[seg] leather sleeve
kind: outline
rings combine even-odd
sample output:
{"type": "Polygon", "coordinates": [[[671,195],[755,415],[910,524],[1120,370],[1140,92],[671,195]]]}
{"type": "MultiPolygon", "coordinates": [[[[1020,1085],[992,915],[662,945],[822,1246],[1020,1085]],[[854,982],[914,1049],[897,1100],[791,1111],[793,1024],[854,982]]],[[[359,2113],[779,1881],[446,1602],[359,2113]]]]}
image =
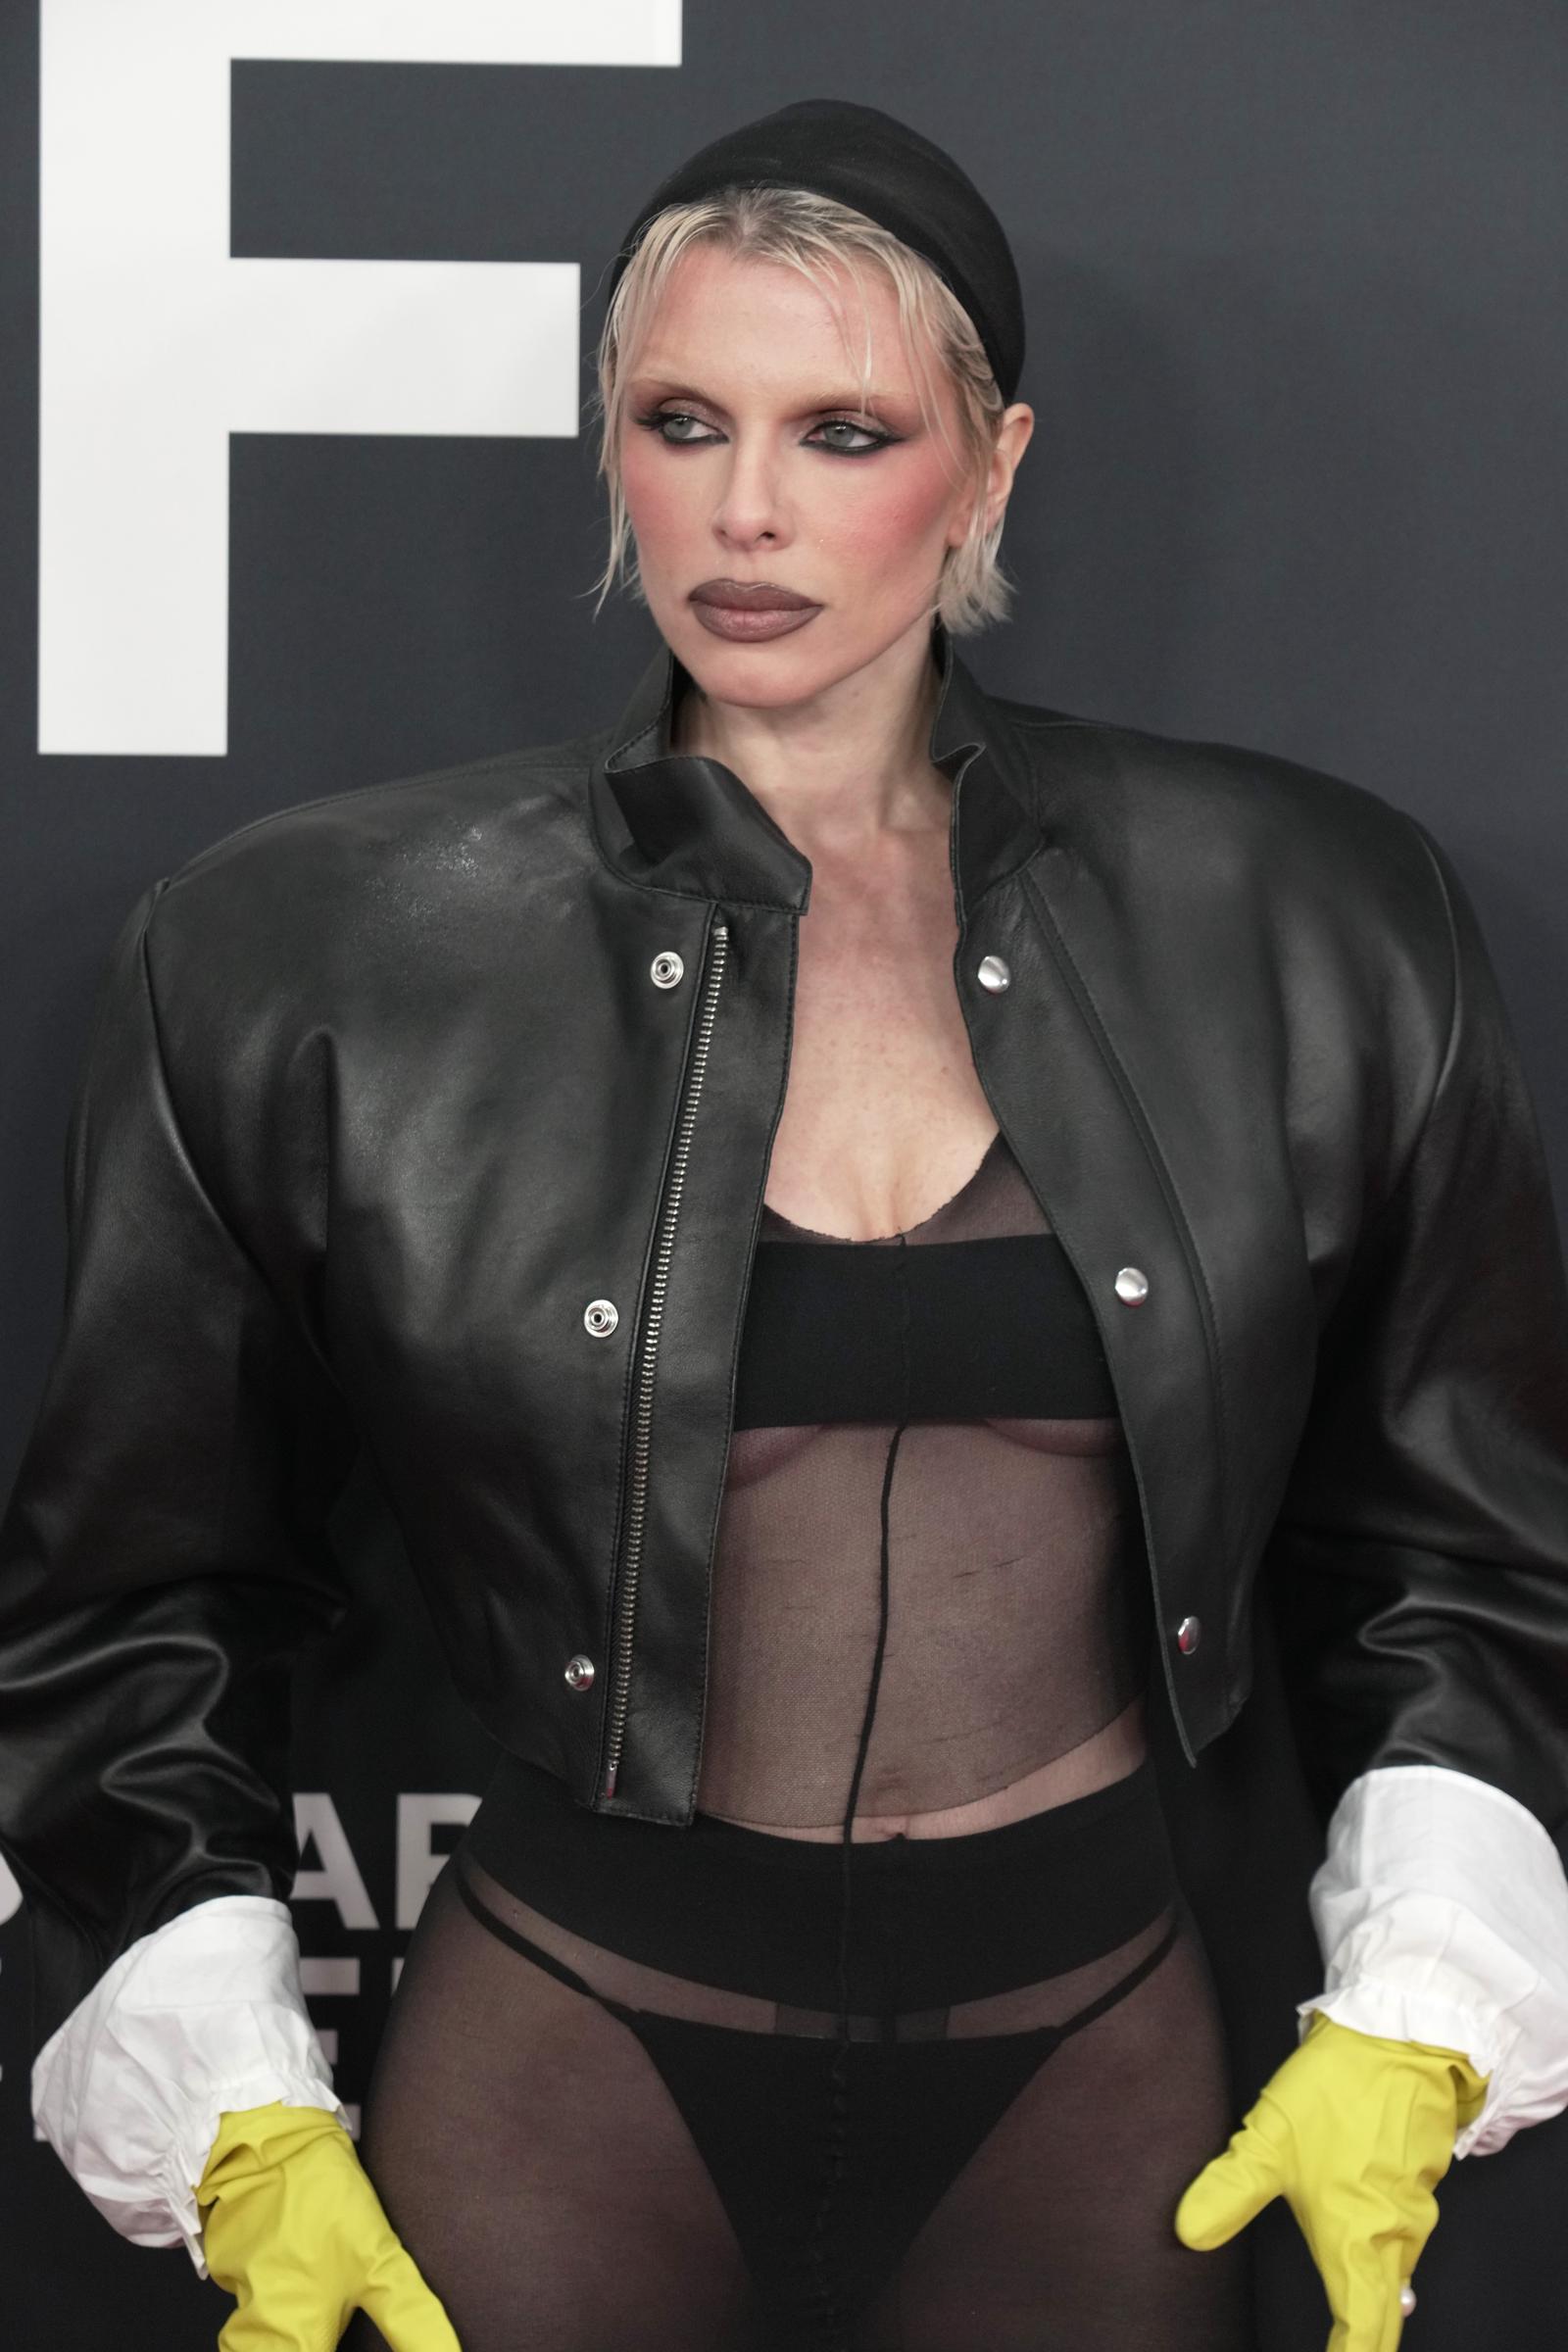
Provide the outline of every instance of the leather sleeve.
{"type": "Polygon", "coordinates": [[[1282,1627],[1282,1655],[1302,1759],[1326,1816],[1360,1773],[1389,1764],[1430,1764],[1472,1775],[1523,1803],[1560,1843],[1568,1833],[1568,1291],[1542,1140],[1503,1003],[1471,903],[1446,853],[1418,826],[1446,901],[1451,936],[1451,1015],[1446,1049],[1415,1147],[1364,1232],[1321,1344],[1313,1403],[1269,1547],[1266,1575],[1282,1627]]]}
{"type": "Polygon", "coordinates": [[[67,1137],[67,1295],[56,1353],[0,1533],[0,1843],[26,1894],[34,1962],[35,2040],[42,2041],[130,1943],[204,1898],[230,1893],[287,1898],[297,1864],[287,1759],[290,1667],[304,1638],[341,1618],[348,1594],[324,1534],[324,1519],[352,1459],[356,1440],[330,1374],[228,1223],[185,1147],[174,1076],[164,1064],[148,952],[162,882],[147,890],[122,928],[103,980],[67,1137]]]}

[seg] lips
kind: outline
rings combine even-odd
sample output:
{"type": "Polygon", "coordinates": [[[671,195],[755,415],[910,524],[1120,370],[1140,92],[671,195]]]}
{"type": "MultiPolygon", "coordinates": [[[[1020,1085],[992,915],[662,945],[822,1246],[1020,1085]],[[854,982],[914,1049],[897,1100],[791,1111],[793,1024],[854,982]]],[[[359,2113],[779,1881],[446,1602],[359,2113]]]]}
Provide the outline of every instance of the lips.
{"type": "Polygon", "coordinates": [[[744,583],[727,580],[712,580],[702,584],[691,592],[691,601],[709,607],[742,611],[796,612],[817,609],[813,602],[783,588],[763,583],[744,583]]]}
{"type": "Polygon", "coordinates": [[[790,634],[809,622],[822,608],[810,600],[772,584],[740,582],[720,579],[705,582],[691,592],[688,600],[700,623],[709,633],[734,642],[757,643],[790,634]]]}

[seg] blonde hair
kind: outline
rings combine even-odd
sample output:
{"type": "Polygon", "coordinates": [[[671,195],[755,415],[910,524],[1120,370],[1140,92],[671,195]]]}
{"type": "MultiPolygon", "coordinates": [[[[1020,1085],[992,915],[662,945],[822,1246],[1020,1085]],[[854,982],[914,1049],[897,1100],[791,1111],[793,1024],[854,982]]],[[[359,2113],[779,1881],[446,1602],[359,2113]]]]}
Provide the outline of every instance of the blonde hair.
{"type": "MultiPolygon", "coordinates": [[[[840,296],[840,273],[847,272],[860,293],[865,326],[863,265],[879,271],[896,296],[905,347],[916,376],[925,423],[935,425],[973,479],[974,495],[966,537],[946,553],[935,599],[935,613],[953,635],[972,634],[1007,613],[1012,589],[998,561],[1004,510],[988,530],[984,521],[989,466],[1004,405],[987,357],[968,314],[929,263],[878,223],[836,200],[792,187],[735,188],[659,213],[647,225],[612,298],[599,345],[596,410],[602,423],[599,468],[609,487],[610,545],[595,612],[619,578],[644,602],[619,469],[619,446],[624,417],[626,368],[648,331],[672,270],[692,246],[712,242],[728,252],[795,267],[825,294],[851,348],[853,342],[840,296]],[[955,452],[935,400],[926,356],[934,352],[956,395],[962,448],[955,452]]],[[[869,393],[871,355],[867,326],[859,360],[862,395],[869,393]]]]}

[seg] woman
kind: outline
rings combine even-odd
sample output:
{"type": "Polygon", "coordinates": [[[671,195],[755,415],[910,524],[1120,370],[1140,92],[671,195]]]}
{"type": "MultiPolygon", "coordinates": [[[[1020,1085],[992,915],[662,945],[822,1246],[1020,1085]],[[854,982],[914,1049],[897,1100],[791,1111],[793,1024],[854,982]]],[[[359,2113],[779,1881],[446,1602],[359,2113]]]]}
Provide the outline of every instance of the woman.
{"type": "Polygon", "coordinates": [[[108,979],[72,1136],[73,1268],[65,1337],[5,1528],[3,1814],[58,2023],[35,2072],[39,2125],[124,2235],[189,2247],[242,2302],[224,2347],[332,2342],[360,2305],[397,2351],[810,2345],[1240,2351],[1250,2341],[1243,2224],[1283,2192],[1308,2234],[1345,2352],[1389,2352],[1448,2161],[1568,2105],[1568,1889],[1547,1830],[1564,1816],[1568,1315],[1541,1148],[1474,915],[1437,845],[1376,797],[1261,756],[1089,725],[982,695],[952,643],[1004,609],[996,549],[1029,432],[1017,280],[1000,225],[951,158],[875,111],[811,101],[715,141],[654,193],[622,248],[601,359],[614,568],[629,540],[663,648],[617,723],[585,740],[290,809],[216,846],[140,902],[108,979]],[[464,1690],[505,1751],[492,1788],[415,1934],[354,2154],[298,1993],[281,1692],[296,1644],[344,1605],[322,1522],[358,1443],[373,1453],[464,1690]],[[1279,1585],[1309,1764],[1335,1811],[1313,1900],[1327,1970],[1304,2032],[1236,2134],[1207,1962],[1174,1875],[1144,1739],[1150,1671],[1193,1757],[1245,1702],[1250,1582],[1279,1585]]]}

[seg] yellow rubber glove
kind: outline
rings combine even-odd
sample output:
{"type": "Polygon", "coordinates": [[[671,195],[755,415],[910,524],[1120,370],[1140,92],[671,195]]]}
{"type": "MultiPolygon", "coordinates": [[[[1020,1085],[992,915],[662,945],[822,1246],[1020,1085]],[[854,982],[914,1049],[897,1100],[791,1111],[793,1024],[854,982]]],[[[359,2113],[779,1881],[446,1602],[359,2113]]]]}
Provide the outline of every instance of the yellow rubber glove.
{"type": "Polygon", "coordinates": [[[1439,2217],[1433,2189],[1449,2168],[1457,2130],[1480,2113],[1487,2082],[1462,2053],[1435,2046],[1363,2034],[1314,2012],[1305,2038],[1274,2074],[1223,2152],[1190,2182],[1175,2211],[1175,2232],[1190,2247],[1207,2251],[1229,2240],[1278,2194],[1286,2196],[1322,2278],[1334,2322],[1327,2352],[1396,2352],[1404,2320],[1399,2296],[1439,2217]]]}
{"type": "Polygon", "coordinates": [[[219,2352],[332,2352],[357,2307],[365,2309],[394,2352],[462,2352],[444,2310],[395,2234],[344,2126],[327,2110],[275,2103],[224,2114],[195,2193],[204,2215],[203,2249],[212,2278],[238,2301],[219,2339],[219,2352]]]}

